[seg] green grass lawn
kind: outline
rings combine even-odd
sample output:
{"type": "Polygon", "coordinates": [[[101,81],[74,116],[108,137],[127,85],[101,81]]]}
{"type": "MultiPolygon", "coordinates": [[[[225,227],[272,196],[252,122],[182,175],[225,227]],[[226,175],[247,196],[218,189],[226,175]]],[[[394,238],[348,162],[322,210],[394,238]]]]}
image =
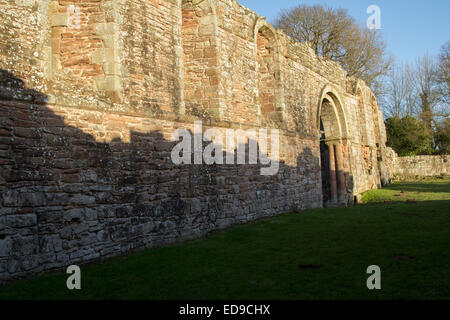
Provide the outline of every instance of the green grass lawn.
{"type": "Polygon", "coordinates": [[[206,239],[158,249],[148,250],[122,258],[118,258],[103,264],[82,267],[82,291],[68,291],[65,286],[67,275],[63,273],[47,274],[37,279],[18,282],[0,289],[0,299],[280,299],[450,299],[450,179],[424,182],[396,184],[383,190],[368,192],[363,198],[367,204],[348,208],[310,210],[297,214],[288,214],[215,233],[206,239]],[[379,265],[382,271],[382,291],[369,291],[366,286],[367,275],[366,270],[369,265],[379,265]]]}
{"type": "Polygon", "coordinates": [[[441,179],[439,180],[426,180],[414,182],[403,182],[394,184],[387,188],[380,190],[375,190],[368,192],[363,195],[363,202],[367,204],[373,203],[390,202],[403,202],[426,201],[450,200],[450,179],[441,179]]]}

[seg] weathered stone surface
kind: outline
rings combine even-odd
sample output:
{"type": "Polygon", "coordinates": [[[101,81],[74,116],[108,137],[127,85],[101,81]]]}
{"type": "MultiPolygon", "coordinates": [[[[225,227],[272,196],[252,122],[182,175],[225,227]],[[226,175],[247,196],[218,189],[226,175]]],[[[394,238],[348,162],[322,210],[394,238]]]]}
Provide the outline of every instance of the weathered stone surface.
{"type": "Polygon", "coordinates": [[[11,255],[12,251],[12,241],[11,237],[7,237],[3,239],[0,239],[0,257],[7,257],[11,255]]]}
{"type": "Polygon", "coordinates": [[[16,207],[18,204],[19,193],[17,191],[13,190],[7,190],[3,195],[3,205],[6,207],[16,207]]]}
{"type": "Polygon", "coordinates": [[[24,207],[38,207],[46,205],[46,198],[44,193],[40,192],[24,192],[19,194],[18,200],[19,202],[19,206],[24,207]]]}
{"type": "MultiPolygon", "coordinates": [[[[318,207],[329,204],[349,204],[362,192],[378,187],[390,174],[390,159],[385,147],[386,137],[382,115],[371,91],[362,81],[348,77],[338,64],[320,59],[307,44],[294,43],[253,12],[233,1],[133,0],[64,1],[60,0],[0,2],[0,281],[87,261],[117,255],[129,250],[157,246],[203,236],[214,230],[282,213],[318,207]],[[262,165],[173,165],[170,153],[176,144],[172,137],[177,129],[194,130],[194,121],[203,121],[203,131],[214,127],[225,136],[227,130],[280,129],[280,170],[275,176],[261,176],[262,165]],[[81,12],[80,26],[68,10],[73,3],[81,12]],[[330,154],[334,159],[334,174],[331,170],[330,154]]],[[[234,146],[223,145],[224,158],[233,154],[237,147],[237,139],[234,146]]]]}
{"type": "Polygon", "coordinates": [[[84,218],[85,214],[85,210],[83,209],[72,209],[65,212],[64,213],[63,218],[63,222],[68,223],[66,222],[80,221],[84,218]]]}
{"type": "Polygon", "coordinates": [[[70,200],[70,203],[73,205],[88,205],[95,204],[95,197],[85,195],[81,195],[77,194],[78,195],[74,195],[70,200]]]}
{"type": "Polygon", "coordinates": [[[35,226],[37,223],[37,218],[35,214],[18,214],[20,215],[8,216],[6,218],[6,225],[10,227],[11,228],[19,228],[35,226]]]}
{"type": "Polygon", "coordinates": [[[427,177],[450,176],[450,156],[446,155],[438,156],[428,156],[406,157],[399,157],[396,155],[394,155],[393,164],[393,174],[404,178],[427,177]]]}

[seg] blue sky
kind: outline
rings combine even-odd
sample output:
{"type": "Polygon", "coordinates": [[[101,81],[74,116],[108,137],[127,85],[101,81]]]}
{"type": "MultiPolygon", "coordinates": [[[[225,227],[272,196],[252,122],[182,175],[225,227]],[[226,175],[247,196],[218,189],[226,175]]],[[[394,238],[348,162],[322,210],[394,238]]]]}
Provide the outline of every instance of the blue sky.
{"type": "Polygon", "coordinates": [[[237,0],[242,4],[259,14],[267,17],[268,22],[272,22],[281,9],[288,8],[302,4],[312,5],[319,4],[347,9],[350,15],[354,17],[358,22],[365,25],[369,15],[365,12],[370,5],[376,5],[380,7],[381,13],[382,32],[387,43],[387,50],[393,55],[397,62],[413,62],[428,51],[430,54],[437,55],[442,45],[450,39],[450,0],[330,0],[237,0]]]}

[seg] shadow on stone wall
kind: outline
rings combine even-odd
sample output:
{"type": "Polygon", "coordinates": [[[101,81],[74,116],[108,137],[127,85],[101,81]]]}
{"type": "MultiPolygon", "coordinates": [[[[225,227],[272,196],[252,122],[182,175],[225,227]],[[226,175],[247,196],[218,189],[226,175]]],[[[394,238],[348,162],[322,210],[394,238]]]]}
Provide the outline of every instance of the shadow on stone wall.
{"type": "Polygon", "coordinates": [[[43,93],[25,87],[24,82],[7,71],[0,70],[0,192],[1,196],[0,221],[0,282],[61,267],[109,257],[135,250],[201,237],[212,231],[276,214],[322,206],[319,160],[308,147],[297,157],[297,167],[291,167],[282,162],[277,176],[260,176],[261,165],[186,165],[176,166],[171,162],[170,153],[177,142],[167,141],[161,132],[131,132],[130,144],[116,139],[109,143],[99,143],[90,135],[77,128],[65,124],[64,115],[57,115],[46,106],[47,98],[43,93]]]}

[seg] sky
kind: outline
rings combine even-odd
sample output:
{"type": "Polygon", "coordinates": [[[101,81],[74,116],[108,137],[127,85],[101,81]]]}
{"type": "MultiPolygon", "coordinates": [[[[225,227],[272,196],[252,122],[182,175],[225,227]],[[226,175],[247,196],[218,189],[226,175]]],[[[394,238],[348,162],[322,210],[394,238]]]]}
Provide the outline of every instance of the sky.
{"type": "Polygon", "coordinates": [[[320,4],[332,7],[347,9],[350,15],[354,17],[358,23],[365,25],[370,15],[367,12],[367,8],[372,5],[377,5],[381,10],[381,26],[384,38],[387,44],[387,52],[393,55],[396,61],[413,63],[427,52],[432,55],[438,55],[442,45],[450,40],[450,0],[326,0],[237,0],[243,5],[260,15],[265,16],[271,23],[281,10],[304,4],[309,5],[320,4]]]}

